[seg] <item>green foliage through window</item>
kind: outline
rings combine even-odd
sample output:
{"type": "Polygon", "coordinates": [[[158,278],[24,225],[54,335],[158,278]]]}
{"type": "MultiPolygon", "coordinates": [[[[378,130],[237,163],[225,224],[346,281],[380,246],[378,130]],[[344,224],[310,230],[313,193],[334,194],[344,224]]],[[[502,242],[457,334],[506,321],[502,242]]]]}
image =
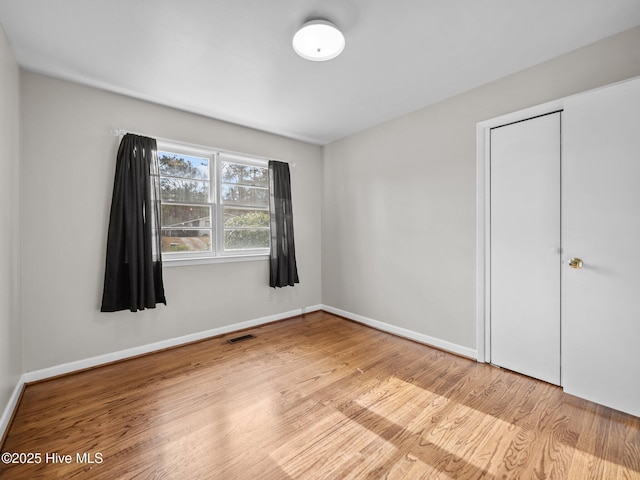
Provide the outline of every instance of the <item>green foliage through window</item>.
{"type": "Polygon", "coordinates": [[[224,243],[226,249],[269,248],[270,235],[269,224],[269,216],[268,212],[260,211],[248,211],[246,212],[229,218],[225,218],[224,243]]]}

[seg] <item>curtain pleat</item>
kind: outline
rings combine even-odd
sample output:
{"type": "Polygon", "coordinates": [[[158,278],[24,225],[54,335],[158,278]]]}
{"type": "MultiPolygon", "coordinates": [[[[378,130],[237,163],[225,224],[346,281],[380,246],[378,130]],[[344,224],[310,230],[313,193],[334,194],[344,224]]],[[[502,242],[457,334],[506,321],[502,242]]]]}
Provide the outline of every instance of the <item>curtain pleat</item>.
{"type": "Polygon", "coordinates": [[[296,261],[292,209],[290,175],[288,164],[283,162],[269,161],[270,200],[270,222],[271,236],[270,259],[270,287],[294,286],[299,280],[296,261]]]}
{"type": "Polygon", "coordinates": [[[147,308],[154,308],[158,302],[166,305],[162,275],[161,243],[159,228],[160,198],[159,170],[156,140],[151,138],[127,134],[122,139],[118,151],[107,243],[104,286],[101,312],[111,312],[129,309],[133,312],[147,308]]]}

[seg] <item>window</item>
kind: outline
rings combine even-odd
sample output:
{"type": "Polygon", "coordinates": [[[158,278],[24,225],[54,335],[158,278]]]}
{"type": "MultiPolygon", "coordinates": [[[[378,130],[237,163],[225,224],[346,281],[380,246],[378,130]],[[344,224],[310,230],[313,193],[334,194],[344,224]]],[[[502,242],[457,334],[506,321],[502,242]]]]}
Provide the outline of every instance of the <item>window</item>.
{"type": "Polygon", "coordinates": [[[225,251],[233,251],[249,249],[269,249],[270,236],[269,201],[269,189],[268,168],[240,163],[232,160],[225,155],[221,155],[220,166],[221,198],[223,220],[223,243],[225,251]]]}
{"type": "Polygon", "coordinates": [[[158,156],[160,172],[161,200],[161,234],[163,259],[193,259],[268,254],[270,237],[268,164],[266,160],[243,155],[189,147],[158,141],[158,156]]]}

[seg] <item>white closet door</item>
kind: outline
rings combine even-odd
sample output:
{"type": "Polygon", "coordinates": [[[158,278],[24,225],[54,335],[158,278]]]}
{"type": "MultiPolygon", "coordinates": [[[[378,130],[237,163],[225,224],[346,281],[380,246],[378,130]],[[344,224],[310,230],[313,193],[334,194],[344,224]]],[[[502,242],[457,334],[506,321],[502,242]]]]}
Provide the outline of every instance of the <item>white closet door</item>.
{"type": "Polygon", "coordinates": [[[640,416],[640,226],[640,80],[634,80],[566,99],[563,120],[563,264],[563,383],[566,392],[636,415],[640,416]],[[582,269],[571,268],[568,263],[573,256],[583,261],[582,269]]]}
{"type": "Polygon", "coordinates": [[[491,331],[491,363],[555,384],[560,384],[560,133],[560,113],[555,113],[493,129],[491,133],[491,229],[490,249],[491,293],[490,327],[491,331]]]}

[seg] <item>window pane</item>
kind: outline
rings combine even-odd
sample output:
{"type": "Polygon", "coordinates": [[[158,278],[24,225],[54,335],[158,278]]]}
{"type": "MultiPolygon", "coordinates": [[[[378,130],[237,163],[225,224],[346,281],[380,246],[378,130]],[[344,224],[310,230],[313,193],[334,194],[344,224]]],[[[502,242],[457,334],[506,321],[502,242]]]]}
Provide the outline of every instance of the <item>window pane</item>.
{"type": "Polygon", "coordinates": [[[224,228],[247,228],[256,227],[269,228],[270,223],[269,212],[262,210],[249,210],[224,207],[224,228]]]}
{"type": "Polygon", "coordinates": [[[209,180],[209,159],[161,151],[158,151],[158,157],[161,176],[170,176],[196,179],[209,180]]]}
{"type": "Polygon", "coordinates": [[[224,246],[225,250],[250,249],[265,248],[269,248],[270,240],[270,233],[269,229],[258,229],[254,228],[244,229],[229,229],[225,228],[224,233],[224,246]]]}
{"type": "Polygon", "coordinates": [[[242,184],[242,185],[268,187],[269,186],[268,177],[268,168],[246,165],[229,162],[221,161],[221,168],[222,176],[221,180],[223,183],[242,184]]]}
{"type": "Polygon", "coordinates": [[[161,223],[162,227],[202,227],[211,228],[211,223],[210,206],[201,206],[170,204],[162,204],[161,215],[161,223]]]}
{"type": "Polygon", "coordinates": [[[262,206],[268,206],[269,200],[269,193],[268,189],[251,187],[227,185],[222,185],[222,200],[226,203],[232,203],[241,205],[262,206]]]}
{"type": "Polygon", "coordinates": [[[198,230],[194,229],[190,230],[182,229],[161,229],[162,253],[183,252],[194,252],[211,251],[211,230],[202,229],[198,230]]]}
{"type": "Polygon", "coordinates": [[[209,196],[209,182],[172,178],[161,177],[160,181],[161,193],[161,198],[163,202],[167,201],[197,203],[204,203],[208,202],[209,196]]]}

